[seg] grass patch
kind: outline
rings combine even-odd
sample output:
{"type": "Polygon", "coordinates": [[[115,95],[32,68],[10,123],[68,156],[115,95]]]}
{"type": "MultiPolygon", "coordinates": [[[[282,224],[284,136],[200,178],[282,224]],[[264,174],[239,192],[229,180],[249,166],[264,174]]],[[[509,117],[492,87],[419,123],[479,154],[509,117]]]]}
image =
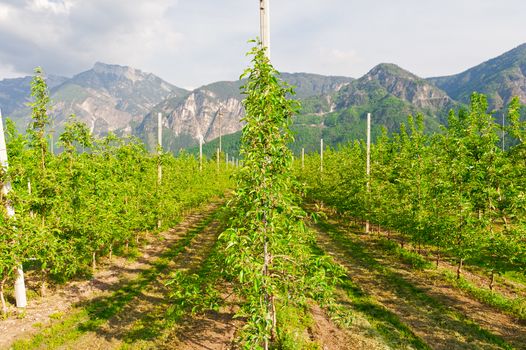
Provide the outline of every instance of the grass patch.
{"type": "Polygon", "coordinates": [[[501,294],[495,293],[487,289],[477,287],[462,277],[459,279],[456,278],[456,274],[448,270],[442,271],[442,276],[450,283],[456,287],[464,291],[476,299],[488,305],[493,306],[506,313],[516,317],[523,321],[526,321],[526,298],[522,298],[510,299],[503,296],[501,294]]]}
{"type": "MultiPolygon", "coordinates": [[[[505,349],[514,349],[500,337],[482,328],[476,323],[459,312],[452,310],[407,281],[391,269],[379,263],[359,240],[354,240],[345,232],[340,230],[334,225],[320,220],[317,225],[335,242],[346,251],[347,255],[358,263],[374,273],[385,282],[386,288],[390,288],[402,299],[413,300],[425,307],[429,317],[441,327],[449,329],[453,332],[460,332],[469,337],[491,343],[505,349]]],[[[365,306],[361,306],[368,312],[373,319],[382,319],[382,313],[378,314],[373,307],[365,306]]],[[[387,328],[385,334],[389,333],[387,328]]],[[[380,332],[383,332],[380,326],[380,332]]]]}
{"type": "MultiPolygon", "coordinates": [[[[165,298],[163,303],[158,304],[155,310],[150,313],[145,315],[133,325],[132,329],[125,335],[124,340],[125,344],[130,345],[143,341],[144,342],[153,341],[163,336],[162,331],[181,321],[184,316],[190,314],[194,314],[210,310],[218,311],[222,300],[219,292],[217,288],[220,276],[220,271],[216,262],[218,246],[217,239],[212,248],[206,255],[205,260],[201,263],[199,268],[195,268],[188,270],[177,271],[171,274],[165,285],[171,288],[169,295],[165,298]]],[[[221,227],[216,230],[221,233],[221,227]]],[[[216,213],[214,220],[218,218],[216,213]]]]}
{"type": "Polygon", "coordinates": [[[387,344],[395,348],[400,348],[405,349],[408,345],[418,349],[431,349],[421,338],[414,334],[412,330],[405,324],[393,313],[378,303],[371,297],[349,279],[346,279],[341,286],[351,301],[354,309],[364,314],[371,325],[381,336],[387,344]]]}
{"type": "Polygon", "coordinates": [[[282,304],[277,306],[278,338],[278,343],[274,349],[287,350],[321,350],[320,344],[310,339],[308,329],[314,326],[314,322],[308,306],[302,307],[295,307],[289,304],[282,304]]]}
{"type": "MultiPolygon", "coordinates": [[[[393,313],[381,305],[368,295],[357,285],[353,283],[351,279],[347,277],[342,280],[339,286],[346,294],[352,304],[353,309],[362,313],[370,323],[372,327],[382,338],[387,344],[395,348],[401,348],[405,349],[409,346],[418,349],[430,349],[430,347],[419,337],[393,313]]],[[[334,233],[334,226],[324,221],[318,221],[317,225],[330,235],[334,233]]],[[[324,253],[317,245],[313,250],[318,254],[324,253]]],[[[369,257],[365,254],[364,257],[369,257]]]]}
{"type": "Polygon", "coordinates": [[[12,349],[18,350],[39,349],[43,348],[48,349],[58,347],[76,339],[86,332],[93,331],[102,325],[109,319],[122,311],[125,306],[135,297],[140,294],[145,287],[157,278],[159,274],[168,267],[169,262],[184,250],[190,243],[215,217],[216,213],[210,215],[199,223],[196,227],[188,231],[185,236],[172,247],[168,249],[153,263],[153,267],[141,273],[138,277],[131,281],[126,282],[122,287],[109,296],[93,300],[79,310],[67,316],[64,320],[45,329],[28,340],[19,340],[12,345],[12,349]]]}
{"type": "Polygon", "coordinates": [[[417,270],[423,270],[433,268],[434,265],[426,259],[421,255],[416,252],[411,251],[401,247],[395,242],[387,239],[383,237],[380,237],[377,242],[377,245],[384,250],[388,251],[393,255],[397,257],[402,263],[411,267],[417,270]]]}
{"type": "Polygon", "coordinates": [[[505,278],[518,283],[522,284],[526,286],[526,274],[524,273],[519,272],[515,271],[509,271],[501,275],[505,278]]]}

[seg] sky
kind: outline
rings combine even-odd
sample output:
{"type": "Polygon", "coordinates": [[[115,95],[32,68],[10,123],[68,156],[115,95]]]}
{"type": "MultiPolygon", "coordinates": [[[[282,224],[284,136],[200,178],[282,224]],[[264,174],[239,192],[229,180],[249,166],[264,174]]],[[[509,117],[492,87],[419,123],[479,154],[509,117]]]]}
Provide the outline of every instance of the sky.
{"type": "MultiPolygon", "coordinates": [[[[259,0],[0,0],[0,79],[28,75],[39,65],[49,74],[71,76],[91,68],[95,62],[126,65],[153,73],[179,87],[194,88],[219,80],[235,80],[250,63],[245,53],[252,47],[247,41],[259,36],[259,0]]],[[[422,77],[456,74],[526,42],[526,0],[270,0],[271,53],[273,65],[281,71],[360,77],[380,62],[394,63],[422,77]]]]}

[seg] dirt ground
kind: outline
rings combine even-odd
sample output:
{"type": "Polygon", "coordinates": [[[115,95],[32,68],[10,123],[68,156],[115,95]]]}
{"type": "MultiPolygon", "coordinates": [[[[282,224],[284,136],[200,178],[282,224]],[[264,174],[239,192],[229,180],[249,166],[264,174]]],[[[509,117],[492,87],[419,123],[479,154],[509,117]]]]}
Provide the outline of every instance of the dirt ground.
{"type": "Polygon", "coordinates": [[[372,241],[362,235],[357,235],[350,233],[336,217],[331,222],[341,229],[338,234],[345,235],[359,253],[374,258],[373,262],[366,260],[354,255],[332,239],[323,230],[319,231],[319,245],[348,269],[350,278],[389,310],[393,312],[433,349],[491,349],[502,348],[476,331],[479,327],[486,330],[486,334],[499,336],[517,349],[526,349],[526,327],[511,316],[507,315],[492,307],[472,299],[465,295],[459,290],[446,283],[436,281],[424,271],[414,271],[403,265],[374,245],[372,241]]]}
{"type": "Polygon", "coordinates": [[[145,235],[139,251],[139,259],[131,260],[114,256],[111,262],[107,260],[100,264],[98,270],[91,280],[73,281],[61,286],[48,290],[48,294],[45,298],[37,297],[28,300],[28,306],[22,315],[18,317],[13,317],[0,321],[0,349],[8,348],[11,343],[18,339],[25,339],[36,333],[41,329],[59,321],[77,305],[87,303],[91,300],[104,297],[109,295],[127,281],[133,280],[142,272],[151,267],[153,262],[160,256],[165,249],[178,241],[185,232],[217,208],[218,203],[213,203],[205,208],[191,213],[177,226],[158,235],[145,235]]]}

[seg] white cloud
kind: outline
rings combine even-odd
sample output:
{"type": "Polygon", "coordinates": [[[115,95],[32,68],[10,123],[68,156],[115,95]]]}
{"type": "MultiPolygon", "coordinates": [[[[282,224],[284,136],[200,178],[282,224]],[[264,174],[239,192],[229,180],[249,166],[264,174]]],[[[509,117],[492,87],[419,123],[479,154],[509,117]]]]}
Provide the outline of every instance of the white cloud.
{"type": "Polygon", "coordinates": [[[54,14],[68,14],[70,10],[73,3],[72,1],[64,0],[32,0],[27,7],[29,10],[36,11],[50,12],[54,14]]]}
{"type": "Polygon", "coordinates": [[[9,12],[10,8],[6,5],[2,4],[0,4],[0,21],[4,21],[8,18],[9,14],[9,12]]]}
{"type": "MultiPolygon", "coordinates": [[[[0,72],[0,79],[10,72],[31,73],[35,66],[41,65],[48,73],[70,75],[89,68],[97,61],[128,65],[152,72],[179,86],[195,86],[223,79],[236,79],[249,62],[244,53],[251,47],[245,42],[259,34],[258,2],[254,0],[55,0],[0,0],[0,62],[4,63],[0,72]]],[[[286,71],[301,71],[358,77],[380,62],[392,62],[421,75],[452,74],[490,58],[526,41],[522,28],[526,4],[523,0],[508,0],[504,3],[487,0],[445,0],[438,2],[414,0],[365,2],[356,0],[319,0],[287,1],[271,0],[271,44],[273,61],[277,68],[286,71]]]]}
{"type": "Polygon", "coordinates": [[[8,78],[15,78],[23,76],[24,74],[16,70],[13,65],[7,64],[2,64],[0,61],[0,80],[8,78]]]}

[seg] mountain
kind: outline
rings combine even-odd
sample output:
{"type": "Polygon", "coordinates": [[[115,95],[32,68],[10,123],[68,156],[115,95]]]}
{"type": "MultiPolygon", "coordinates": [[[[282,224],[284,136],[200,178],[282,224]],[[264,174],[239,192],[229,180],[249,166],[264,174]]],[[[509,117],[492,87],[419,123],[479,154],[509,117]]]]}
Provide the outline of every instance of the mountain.
{"type": "MultiPolygon", "coordinates": [[[[294,117],[292,129],[295,134],[295,142],[290,146],[297,155],[303,147],[307,152],[318,151],[320,139],[324,139],[326,145],[333,146],[356,139],[363,139],[365,130],[365,118],[368,112],[373,115],[373,136],[379,135],[383,126],[390,132],[398,131],[401,123],[407,122],[407,115],[423,114],[426,127],[429,132],[438,131],[441,124],[446,123],[449,110],[459,108],[460,104],[451,99],[446,93],[429,82],[393,64],[379,64],[362,77],[356,80],[348,78],[325,89],[318,88],[307,94],[301,92],[302,111],[294,117]]],[[[223,149],[232,155],[236,155],[240,133],[238,132],[223,138],[223,149]]],[[[217,140],[213,140],[203,147],[206,154],[211,157],[218,146],[217,140]]],[[[286,75],[282,74],[288,81],[293,80],[286,75]]],[[[301,79],[308,79],[308,76],[301,76],[301,79]]]]}
{"type": "MultiPolygon", "coordinates": [[[[131,134],[133,124],[140,123],[149,111],[160,102],[167,98],[187,94],[187,91],[170,84],[150,73],[146,73],[130,67],[106,64],[97,62],[90,70],[80,73],[69,79],[64,79],[60,83],[49,86],[53,107],[50,114],[54,117],[54,127],[60,133],[63,123],[69,115],[74,114],[89,126],[95,135],[105,134],[111,131],[121,134],[131,134]]],[[[29,108],[19,108],[12,113],[12,117],[23,130],[29,121],[30,113],[29,108]]]]}
{"type": "Polygon", "coordinates": [[[304,104],[303,113],[295,118],[293,129],[296,133],[296,141],[292,148],[298,154],[303,147],[308,151],[314,151],[318,149],[321,137],[329,145],[334,146],[356,139],[363,139],[365,130],[365,119],[368,112],[372,114],[373,126],[372,131],[373,137],[380,134],[382,126],[390,132],[398,131],[401,123],[407,122],[407,115],[423,114],[426,128],[428,132],[434,132],[439,130],[441,124],[447,122],[448,110],[457,108],[461,105],[451,99],[446,93],[429,82],[393,64],[383,64],[376,66],[362,77],[344,86],[338,91],[330,95],[321,96],[316,99],[309,99],[304,104]]]}
{"type": "MultiPolygon", "coordinates": [[[[363,139],[366,113],[371,113],[373,118],[373,136],[378,134],[382,126],[391,132],[397,131],[408,115],[423,114],[427,132],[438,131],[440,125],[446,123],[449,110],[459,108],[468,103],[472,90],[487,94],[492,108],[500,109],[516,94],[526,104],[526,43],[508,52],[457,75],[424,79],[394,64],[380,63],[359,79],[303,73],[281,73],[281,78],[296,89],[294,98],[301,100],[302,110],[294,118],[293,129],[296,134],[293,148],[298,153],[303,147],[308,151],[317,151],[320,137],[330,146],[356,139],[363,139]]],[[[156,148],[157,113],[163,114],[163,145],[166,150],[177,151],[182,148],[195,147],[202,136],[207,150],[213,148],[220,134],[231,152],[237,145],[244,112],[240,90],[245,80],[215,82],[190,91],[175,86],[154,75],[129,67],[96,63],[93,68],[69,78],[51,76],[47,78],[54,106],[51,113],[55,118],[54,128],[59,132],[66,117],[73,113],[89,125],[97,136],[112,131],[121,134],[132,134],[142,138],[150,149],[156,148]]],[[[0,107],[6,116],[13,118],[21,130],[26,128],[30,113],[28,108],[30,77],[0,80],[0,107]]]]}
{"type": "Polygon", "coordinates": [[[240,120],[244,114],[239,87],[243,85],[241,81],[228,82],[218,82],[198,88],[182,97],[175,97],[164,100],[152,109],[134,131],[134,134],[143,139],[150,149],[154,149],[157,141],[157,114],[162,112],[163,134],[163,147],[168,150],[176,151],[198,143],[201,135],[205,143],[219,136],[220,128],[223,135],[234,133],[242,127],[240,120]]]}
{"type": "MultiPolygon", "coordinates": [[[[174,151],[198,144],[201,135],[206,143],[218,137],[220,133],[224,135],[231,134],[241,130],[244,113],[242,102],[243,98],[240,89],[245,82],[243,79],[236,81],[222,81],[200,87],[182,97],[175,97],[164,100],[148,113],[141,124],[134,130],[134,134],[142,138],[151,149],[155,149],[157,128],[157,115],[160,111],[163,116],[163,144],[166,149],[174,151]]],[[[307,98],[336,91],[353,80],[353,78],[324,76],[315,74],[301,73],[281,73],[281,78],[295,88],[295,98],[307,98]]]]}
{"type": "MultiPolygon", "coordinates": [[[[5,115],[9,115],[17,110],[26,108],[26,104],[30,101],[30,83],[33,77],[27,76],[22,78],[6,79],[0,81],[0,107],[5,115]]],[[[69,78],[51,75],[46,77],[46,82],[49,88],[53,88],[61,84],[69,78]]]]}
{"type": "Polygon", "coordinates": [[[295,93],[295,98],[303,100],[310,97],[329,94],[333,92],[337,91],[354,80],[354,78],[338,76],[325,76],[316,74],[304,73],[281,73],[280,76],[283,81],[294,87],[295,93]]]}
{"type": "Polygon", "coordinates": [[[430,78],[427,80],[444,90],[454,99],[466,103],[468,102],[471,94],[474,91],[486,94],[491,108],[494,109],[501,109],[506,106],[513,96],[519,96],[522,103],[526,103],[526,43],[525,43],[495,58],[491,59],[464,72],[451,76],[430,78]]]}
{"type": "Polygon", "coordinates": [[[362,110],[366,110],[374,115],[376,120],[381,120],[387,124],[388,129],[392,129],[393,125],[398,125],[401,118],[403,122],[409,114],[421,113],[427,116],[427,122],[433,129],[440,124],[446,122],[447,113],[449,109],[453,108],[457,105],[446,93],[425,80],[393,64],[383,64],[376,66],[361,78],[349,84],[340,90],[335,99],[335,110],[351,112],[355,114],[362,110]]]}

